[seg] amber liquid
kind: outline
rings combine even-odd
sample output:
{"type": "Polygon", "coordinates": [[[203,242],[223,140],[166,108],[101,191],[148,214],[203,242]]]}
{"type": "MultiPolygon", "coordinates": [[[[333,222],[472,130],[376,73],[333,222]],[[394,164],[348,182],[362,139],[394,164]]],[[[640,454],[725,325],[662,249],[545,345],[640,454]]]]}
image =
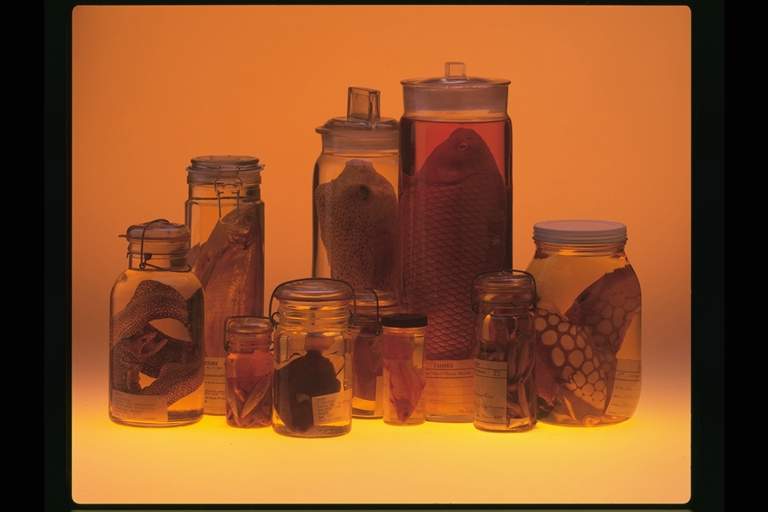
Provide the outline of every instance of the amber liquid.
{"type": "Polygon", "coordinates": [[[401,300],[410,311],[427,314],[429,320],[425,345],[425,374],[427,382],[425,404],[427,420],[471,422],[474,414],[473,367],[472,353],[475,346],[470,295],[472,281],[479,273],[512,267],[512,243],[511,123],[509,118],[489,121],[444,122],[417,120],[404,117],[401,121],[401,171],[399,177],[401,256],[403,271],[401,300]]]}
{"type": "MultiPolygon", "coordinates": [[[[632,416],[639,402],[641,383],[641,314],[638,296],[636,313],[631,317],[616,355],[617,369],[608,377],[614,379],[609,392],[602,376],[598,377],[593,368],[585,368],[587,362],[582,362],[583,350],[579,343],[563,345],[564,333],[552,346],[560,347],[565,362],[562,366],[564,373],[560,375],[563,384],[553,403],[540,398],[538,416],[543,422],[579,426],[591,426],[621,422],[632,416]],[[579,407],[578,400],[568,393],[568,386],[585,383],[590,386],[591,395],[605,400],[600,412],[592,411],[585,407],[579,407]]],[[[559,251],[538,251],[527,269],[536,279],[540,306],[561,315],[568,311],[582,292],[599,279],[618,269],[632,269],[624,252],[605,252],[592,254],[570,248],[564,248],[559,251]]],[[[617,301],[605,310],[605,318],[598,318],[599,322],[612,321],[617,310],[627,306],[617,301]]],[[[537,344],[545,343],[544,335],[539,334],[537,344]]],[[[553,351],[551,358],[558,357],[553,351]]]]}
{"type": "MultiPolygon", "coordinates": [[[[183,350],[171,350],[171,345],[180,345],[171,335],[181,336],[173,330],[170,335],[160,332],[151,337],[138,334],[130,339],[112,339],[110,354],[110,400],[109,409],[111,421],[128,425],[158,427],[183,425],[193,423],[202,418],[204,387],[203,383],[168,405],[159,402],[167,395],[147,396],[140,391],[147,389],[161,377],[157,370],[165,364],[170,370],[181,365],[198,364],[202,373],[203,337],[203,319],[204,297],[198,281],[190,278],[191,274],[184,272],[146,272],[129,269],[121,275],[113,288],[111,298],[111,320],[114,326],[115,319],[132,299],[137,288],[144,280],[155,280],[178,291],[186,300],[190,321],[185,333],[191,337],[189,344],[182,344],[183,350]],[[123,364],[112,354],[117,344],[128,347],[133,356],[125,355],[134,362],[137,356],[141,362],[135,367],[133,374],[138,381],[133,383],[130,389],[125,388],[121,375],[131,375],[130,363],[123,364]],[[166,344],[156,355],[150,356],[148,351],[153,343],[166,344]]],[[[157,325],[165,320],[152,320],[157,325]]],[[[168,321],[162,325],[168,329],[168,321]]],[[[165,376],[165,380],[174,378],[165,376]]]]}

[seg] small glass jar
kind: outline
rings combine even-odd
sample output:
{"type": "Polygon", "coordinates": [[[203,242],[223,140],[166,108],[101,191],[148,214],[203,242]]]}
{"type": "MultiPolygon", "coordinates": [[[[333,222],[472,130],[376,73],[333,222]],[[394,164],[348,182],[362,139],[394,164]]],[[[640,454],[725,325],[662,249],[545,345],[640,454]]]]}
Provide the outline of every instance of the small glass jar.
{"type": "Polygon", "coordinates": [[[550,423],[589,426],[620,422],[632,416],[639,401],[641,378],[641,295],[640,284],[625,252],[626,225],[616,222],[589,220],[563,220],[537,223],[534,227],[536,251],[528,270],[535,277],[539,296],[534,323],[537,334],[536,380],[540,420],[550,423]]]}
{"type": "Polygon", "coordinates": [[[332,118],[316,130],[322,137],[322,152],[315,165],[313,177],[313,276],[345,280],[357,290],[368,289],[396,293],[399,282],[397,187],[398,171],[398,122],[393,119],[380,117],[380,92],[371,88],[348,87],[346,116],[332,118]]]}
{"type": "Polygon", "coordinates": [[[110,295],[110,381],[109,408],[110,418],[117,423],[140,426],[172,426],[193,423],[199,420],[203,413],[203,328],[204,302],[202,286],[185,261],[191,239],[186,226],[160,219],[130,226],[124,236],[128,239],[128,269],[117,278],[110,295]]]}
{"type": "Polygon", "coordinates": [[[261,427],[271,425],[272,407],[272,383],[274,368],[274,358],[272,348],[272,324],[270,319],[263,317],[243,317],[229,317],[226,322],[225,347],[227,354],[225,363],[226,383],[226,414],[227,422],[230,426],[247,428],[252,427],[261,427]]]}
{"type": "Polygon", "coordinates": [[[534,278],[526,272],[514,270],[482,274],[475,279],[473,300],[477,314],[475,328],[477,343],[474,374],[475,405],[474,426],[481,430],[518,432],[532,429],[536,423],[536,390],[534,378],[535,356],[535,332],[533,326],[533,312],[536,294],[534,278]]]}
{"type": "Polygon", "coordinates": [[[378,294],[371,290],[356,291],[356,312],[351,323],[351,336],[353,340],[353,390],[352,411],[353,417],[366,418],[381,418],[383,413],[383,361],[381,351],[381,337],[382,329],[380,321],[381,316],[393,314],[397,311],[397,304],[392,294],[387,292],[378,294]]]}
{"type": "Polygon", "coordinates": [[[191,234],[191,248],[187,259],[205,289],[205,414],[225,415],[225,356],[223,339],[226,319],[231,316],[263,316],[264,284],[264,204],[261,199],[261,173],[264,167],[257,158],[249,156],[215,155],[195,157],[187,169],[188,197],[185,207],[187,225],[191,234]]]}
{"type": "Polygon", "coordinates": [[[383,422],[394,425],[411,425],[420,424],[425,421],[424,398],[425,378],[423,368],[425,330],[427,326],[427,319],[426,315],[401,313],[382,317],[381,321],[383,329],[382,336],[382,350],[384,371],[383,388],[383,422]]]}
{"type": "Polygon", "coordinates": [[[346,283],[330,279],[301,279],[280,284],[271,295],[280,302],[276,313],[275,344],[275,358],[273,427],[277,433],[300,437],[330,437],[348,433],[351,427],[352,373],[352,344],[349,334],[349,323],[354,295],[353,289],[346,283]]]}

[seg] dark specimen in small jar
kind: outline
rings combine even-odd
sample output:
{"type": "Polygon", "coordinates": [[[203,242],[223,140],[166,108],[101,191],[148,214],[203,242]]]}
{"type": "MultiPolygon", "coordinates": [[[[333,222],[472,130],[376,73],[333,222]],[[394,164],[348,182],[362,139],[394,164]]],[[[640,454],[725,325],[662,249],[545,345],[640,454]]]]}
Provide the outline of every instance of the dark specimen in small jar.
{"type": "Polygon", "coordinates": [[[309,349],[304,356],[298,357],[276,372],[275,387],[276,411],[280,418],[289,429],[299,432],[305,432],[313,426],[312,398],[318,396],[340,392],[341,384],[337,379],[333,364],[317,350],[309,349]]]}

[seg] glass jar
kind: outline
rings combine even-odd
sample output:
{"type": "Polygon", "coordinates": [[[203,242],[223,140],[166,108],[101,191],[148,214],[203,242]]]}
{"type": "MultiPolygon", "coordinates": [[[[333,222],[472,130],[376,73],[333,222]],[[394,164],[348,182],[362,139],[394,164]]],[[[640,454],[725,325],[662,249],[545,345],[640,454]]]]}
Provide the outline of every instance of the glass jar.
{"type": "Polygon", "coordinates": [[[536,380],[540,420],[550,423],[587,426],[620,422],[632,416],[639,400],[641,372],[641,292],[639,282],[625,252],[626,225],[616,222],[589,220],[563,220],[537,223],[534,227],[535,255],[527,270],[535,276],[539,297],[534,324],[537,334],[536,380]]]}
{"type": "Polygon", "coordinates": [[[387,291],[379,294],[372,290],[362,290],[355,293],[356,311],[351,323],[351,337],[353,341],[353,388],[352,411],[353,417],[366,418],[381,418],[383,413],[383,363],[381,351],[381,338],[382,328],[380,322],[382,316],[393,314],[397,311],[397,305],[393,295],[387,291]]]}
{"type": "Polygon", "coordinates": [[[186,204],[186,224],[190,230],[192,247],[188,259],[205,290],[205,414],[225,414],[225,368],[224,335],[226,318],[233,316],[263,316],[264,280],[264,204],[261,200],[260,189],[262,165],[255,157],[226,155],[222,156],[205,156],[194,158],[187,169],[188,197],[186,204]]]}
{"type": "Polygon", "coordinates": [[[474,318],[468,293],[477,274],[512,266],[512,215],[511,122],[507,112],[508,80],[466,77],[464,63],[448,62],[445,66],[445,77],[403,80],[405,112],[401,120],[400,229],[402,240],[402,303],[408,310],[425,312],[430,320],[426,338],[425,369],[427,377],[426,415],[428,420],[468,422],[473,420],[474,399],[473,382],[474,318]]]}
{"type": "Polygon", "coordinates": [[[346,434],[351,428],[352,370],[352,344],[349,334],[349,323],[354,291],[347,283],[329,279],[301,279],[280,284],[271,295],[280,302],[276,313],[275,344],[275,359],[273,427],[280,434],[302,437],[328,437],[346,434]]]}
{"type": "Polygon", "coordinates": [[[229,426],[246,428],[267,426],[271,424],[272,408],[272,381],[274,369],[274,358],[272,348],[272,324],[270,319],[263,317],[243,317],[229,317],[226,322],[225,347],[227,354],[225,363],[226,383],[226,416],[229,426]]]}
{"type": "Polygon", "coordinates": [[[322,152],[315,165],[313,183],[313,276],[344,280],[358,290],[374,289],[380,292],[396,293],[399,279],[397,220],[398,126],[396,119],[380,118],[380,91],[350,86],[348,90],[347,116],[334,118],[315,130],[322,135],[322,152]]]}
{"type": "Polygon", "coordinates": [[[495,431],[528,431],[536,425],[536,390],[534,378],[535,356],[534,306],[536,295],[535,282],[532,276],[526,272],[513,270],[488,273],[477,276],[474,285],[474,298],[477,317],[475,328],[478,343],[475,358],[475,409],[474,424],[477,429],[495,431]]]}
{"type": "Polygon", "coordinates": [[[419,314],[396,314],[383,317],[381,321],[383,327],[382,340],[382,348],[384,372],[383,387],[383,422],[394,425],[411,425],[422,424],[425,420],[423,391],[425,387],[425,380],[423,368],[425,327],[427,327],[427,316],[419,314]]]}
{"type": "Polygon", "coordinates": [[[170,426],[194,423],[203,415],[203,338],[204,302],[202,286],[185,261],[191,239],[186,226],[161,219],[128,227],[125,236],[128,242],[128,269],[118,277],[111,291],[110,302],[110,380],[109,411],[111,420],[119,423],[140,426],[170,426]]]}

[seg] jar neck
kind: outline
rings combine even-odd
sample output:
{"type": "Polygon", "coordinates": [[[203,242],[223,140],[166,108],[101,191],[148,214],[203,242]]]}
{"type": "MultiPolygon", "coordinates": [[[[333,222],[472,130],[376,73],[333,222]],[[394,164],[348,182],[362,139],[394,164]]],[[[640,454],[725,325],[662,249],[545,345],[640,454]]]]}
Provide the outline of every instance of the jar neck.
{"type": "Polygon", "coordinates": [[[536,247],[536,252],[535,257],[543,257],[556,255],[567,256],[581,256],[585,257],[594,256],[625,256],[625,242],[621,242],[601,244],[565,244],[539,241],[535,241],[536,247]]]}
{"type": "Polygon", "coordinates": [[[270,335],[262,336],[261,335],[256,337],[238,337],[230,336],[226,350],[231,353],[252,353],[258,351],[268,351],[270,346],[270,335]]]}
{"type": "Polygon", "coordinates": [[[499,302],[480,302],[478,308],[479,313],[483,315],[493,314],[495,316],[519,317],[533,314],[532,305],[526,306],[513,305],[499,302]]]}
{"type": "Polygon", "coordinates": [[[383,335],[405,337],[414,338],[425,337],[425,327],[391,327],[387,326],[383,328],[383,335]]]}
{"type": "Polygon", "coordinates": [[[261,200],[260,187],[260,179],[253,181],[222,180],[214,182],[189,182],[188,187],[188,195],[190,199],[201,200],[221,200],[234,201],[238,200],[246,202],[257,202],[261,200]]]}
{"type": "Polygon", "coordinates": [[[128,268],[132,270],[149,271],[190,271],[186,258],[189,248],[189,240],[176,241],[144,240],[142,244],[141,239],[130,239],[128,246],[128,268]]]}
{"type": "Polygon", "coordinates": [[[304,331],[308,333],[339,332],[345,331],[348,327],[350,318],[351,306],[349,301],[337,301],[317,302],[295,301],[281,301],[278,311],[279,315],[278,328],[304,331]]]}
{"type": "Polygon", "coordinates": [[[398,139],[396,131],[394,136],[385,138],[366,138],[354,139],[347,137],[327,133],[322,135],[322,152],[328,154],[332,154],[344,156],[365,156],[370,157],[390,155],[397,156],[398,152],[398,139]]]}

